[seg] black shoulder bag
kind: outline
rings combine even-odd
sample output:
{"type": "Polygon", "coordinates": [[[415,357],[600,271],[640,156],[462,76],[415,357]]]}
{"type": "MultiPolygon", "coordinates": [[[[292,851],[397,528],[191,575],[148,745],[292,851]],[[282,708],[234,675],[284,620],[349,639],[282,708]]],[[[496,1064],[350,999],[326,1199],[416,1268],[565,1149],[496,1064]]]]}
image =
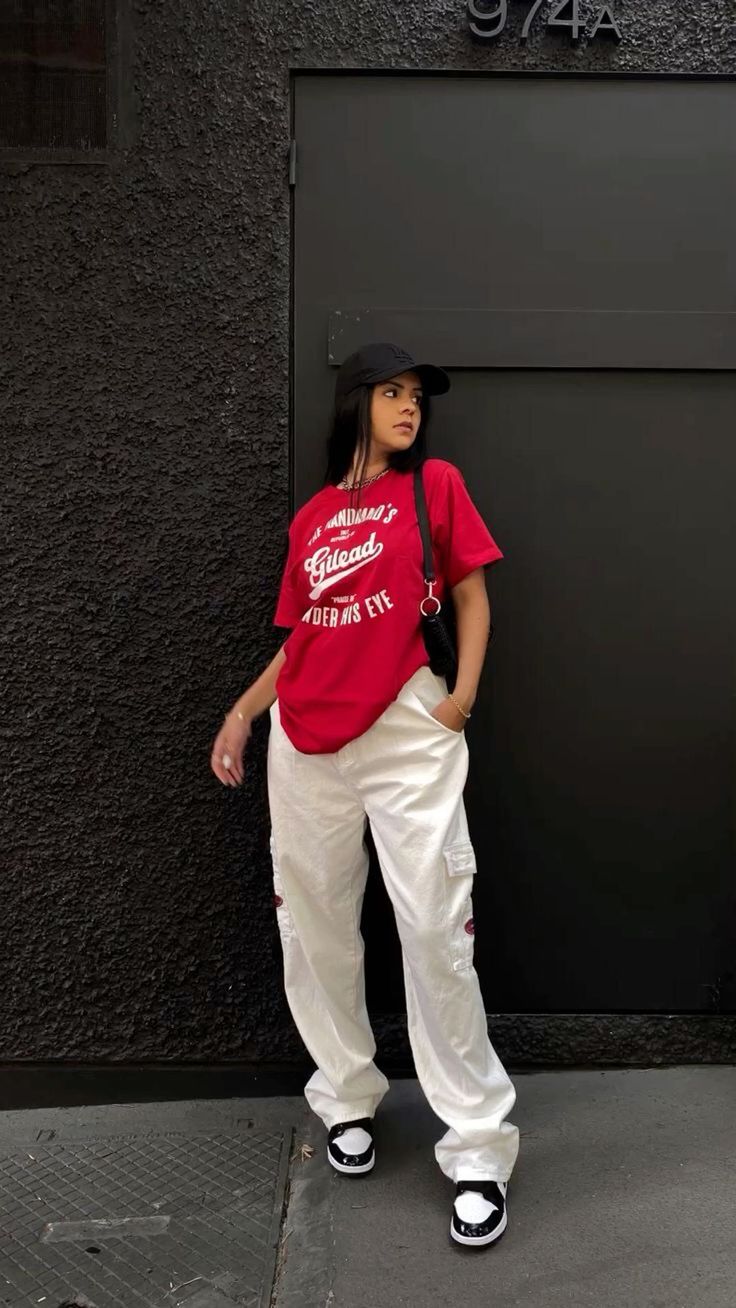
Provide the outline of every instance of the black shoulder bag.
{"type": "Polygon", "coordinates": [[[418,523],[422,539],[424,579],[428,589],[420,604],[421,619],[424,642],[430,661],[430,667],[433,672],[446,678],[449,692],[454,689],[458,671],[456,629],[454,606],[451,599],[443,606],[433,591],[436,583],[429,523],[421,469],[414,469],[414,492],[418,523]]]}

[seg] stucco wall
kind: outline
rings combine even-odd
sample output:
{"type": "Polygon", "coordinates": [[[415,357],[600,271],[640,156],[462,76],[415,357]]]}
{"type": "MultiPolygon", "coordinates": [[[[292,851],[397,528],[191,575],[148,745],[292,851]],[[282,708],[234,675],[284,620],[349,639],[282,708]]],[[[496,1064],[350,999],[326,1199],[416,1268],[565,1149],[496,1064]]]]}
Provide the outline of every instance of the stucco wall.
{"type": "MultiPolygon", "coordinates": [[[[4,215],[2,358],[8,392],[1,423],[11,583],[3,588],[3,616],[10,661],[4,697],[4,766],[0,1057],[6,1059],[279,1059],[304,1055],[282,997],[280,949],[272,910],[265,775],[266,719],[256,724],[244,790],[225,790],[208,771],[210,744],[225,708],[276,651],[280,637],[270,624],[288,520],[289,187],[290,69],[555,70],[736,73],[736,36],[730,0],[618,0],[625,41],[578,48],[538,27],[525,48],[517,40],[525,6],[513,2],[508,31],[491,47],[474,45],[466,30],[463,0],[293,3],[182,0],[176,5],[135,4],[121,20],[130,54],[121,76],[125,130],[108,165],[0,165],[4,215]]],[[[610,1037],[530,1018],[502,1024],[500,1047],[508,1057],[594,1057],[610,1037]]],[[[401,1021],[377,1018],[376,1033],[386,1054],[405,1050],[401,1021]]]]}

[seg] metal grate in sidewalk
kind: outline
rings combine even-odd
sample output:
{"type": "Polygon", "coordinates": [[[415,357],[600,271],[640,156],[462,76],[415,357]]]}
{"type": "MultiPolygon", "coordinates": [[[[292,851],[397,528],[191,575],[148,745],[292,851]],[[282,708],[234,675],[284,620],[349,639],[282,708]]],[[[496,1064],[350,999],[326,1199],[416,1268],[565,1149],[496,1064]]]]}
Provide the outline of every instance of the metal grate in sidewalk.
{"type": "Polygon", "coordinates": [[[176,1133],[127,1135],[33,1147],[0,1156],[0,1304],[5,1308],[59,1308],[65,1304],[96,1308],[266,1308],[270,1300],[292,1135],[254,1129],[246,1133],[209,1135],[176,1133]]]}

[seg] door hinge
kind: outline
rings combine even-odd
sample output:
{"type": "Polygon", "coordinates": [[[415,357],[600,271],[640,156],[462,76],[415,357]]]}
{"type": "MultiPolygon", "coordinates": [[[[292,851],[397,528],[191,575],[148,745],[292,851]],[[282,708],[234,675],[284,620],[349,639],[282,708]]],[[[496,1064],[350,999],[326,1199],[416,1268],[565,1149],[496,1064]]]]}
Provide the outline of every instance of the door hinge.
{"type": "Polygon", "coordinates": [[[289,156],[289,185],[293,188],[296,184],[296,170],[297,148],[296,140],[292,140],[290,143],[289,156]]]}

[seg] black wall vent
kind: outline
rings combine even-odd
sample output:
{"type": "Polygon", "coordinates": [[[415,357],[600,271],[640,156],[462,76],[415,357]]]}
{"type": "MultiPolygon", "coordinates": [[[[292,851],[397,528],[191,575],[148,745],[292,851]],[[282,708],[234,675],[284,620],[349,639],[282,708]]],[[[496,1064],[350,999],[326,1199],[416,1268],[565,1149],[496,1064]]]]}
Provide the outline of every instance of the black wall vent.
{"type": "Polygon", "coordinates": [[[92,151],[107,147],[106,0],[11,0],[0,7],[0,148],[92,151]]]}

